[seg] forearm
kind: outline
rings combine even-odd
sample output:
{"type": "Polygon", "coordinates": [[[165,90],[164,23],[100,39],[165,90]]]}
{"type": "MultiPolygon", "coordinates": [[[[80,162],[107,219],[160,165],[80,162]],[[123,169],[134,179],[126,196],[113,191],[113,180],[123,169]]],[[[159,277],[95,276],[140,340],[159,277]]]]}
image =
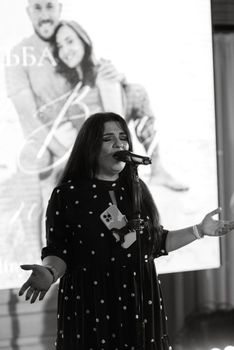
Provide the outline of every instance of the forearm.
{"type": "Polygon", "coordinates": [[[49,144],[48,143],[48,148],[51,152],[54,155],[58,157],[63,157],[67,150],[56,138],[56,137],[53,136],[49,144]]]}
{"type": "Polygon", "coordinates": [[[64,275],[65,272],[67,267],[65,262],[60,258],[56,256],[48,256],[44,258],[42,262],[42,265],[46,267],[52,268],[52,269],[54,276],[54,281],[52,282],[55,282],[64,275]]]}
{"type": "MultiPolygon", "coordinates": [[[[18,114],[19,118],[25,137],[30,137],[38,142],[39,147],[41,147],[47,136],[49,131],[45,125],[37,118],[37,109],[32,93],[28,90],[26,90],[17,95],[12,98],[12,101],[18,114]]],[[[54,135],[53,135],[47,147],[51,152],[53,154],[59,157],[63,156],[67,149],[58,141],[54,135]]]]}
{"type": "MultiPolygon", "coordinates": [[[[193,226],[182,229],[173,231],[169,231],[167,236],[166,243],[166,248],[167,252],[173,251],[189,244],[196,240],[197,238],[194,233],[194,228],[193,226]]],[[[196,225],[197,227],[198,232],[201,237],[199,238],[202,238],[202,233],[200,225],[196,225]]]]}

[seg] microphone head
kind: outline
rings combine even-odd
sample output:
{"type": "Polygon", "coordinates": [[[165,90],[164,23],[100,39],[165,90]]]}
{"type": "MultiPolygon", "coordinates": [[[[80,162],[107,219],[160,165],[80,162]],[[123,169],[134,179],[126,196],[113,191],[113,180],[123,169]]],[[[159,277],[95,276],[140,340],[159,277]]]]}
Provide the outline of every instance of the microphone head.
{"type": "Polygon", "coordinates": [[[151,164],[151,160],[150,158],[146,156],[142,156],[138,155],[126,150],[121,150],[123,151],[118,151],[113,154],[113,157],[119,161],[120,161],[136,165],[147,165],[151,164]]]}
{"type": "Polygon", "coordinates": [[[116,160],[126,162],[127,157],[129,157],[130,152],[126,150],[120,150],[122,151],[118,151],[113,154],[113,156],[116,160]]]}

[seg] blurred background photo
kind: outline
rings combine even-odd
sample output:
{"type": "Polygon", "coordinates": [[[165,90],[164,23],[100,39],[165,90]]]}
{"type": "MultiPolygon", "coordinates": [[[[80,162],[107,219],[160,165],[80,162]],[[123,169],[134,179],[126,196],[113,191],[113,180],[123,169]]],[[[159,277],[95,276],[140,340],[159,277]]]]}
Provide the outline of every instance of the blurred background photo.
{"type": "MultiPolygon", "coordinates": [[[[0,220],[1,242],[0,268],[2,305],[9,327],[7,334],[0,334],[0,349],[25,349],[29,343],[31,349],[46,349],[53,339],[55,319],[56,287],[44,305],[28,306],[17,299],[17,289],[25,279],[25,272],[18,267],[23,263],[40,262],[40,251],[45,241],[44,232],[44,215],[49,196],[67,159],[73,141],[80,126],[90,113],[103,109],[111,109],[126,117],[133,136],[135,153],[151,156],[152,166],[139,166],[139,173],[149,186],[158,207],[163,226],[170,230],[197,224],[207,212],[221,205],[223,209],[222,218],[232,219],[234,186],[232,178],[232,93],[233,89],[232,74],[233,37],[226,15],[231,7],[219,1],[197,0],[162,1],[156,0],[114,1],[106,0],[78,2],[73,0],[63,0],[57,18],[76,22],[81,26],[75,30],[88,48],[92,47],[93,61],[98,68],[103,60],[109,62],[117,72],[118,77],[112,80],[99,79],[97,84],[86,89],[65,73],[60,75],[55,82],[50,77],[51,67],[56,66],[58,62],[46,38],[52,29],[53,23],[47,23],[43,29],[27,8],[31,1],[7,0],[0,15],[0,104],[1,108],[0,129],[0,200],[1,216],[0,220]],[[27,327],[36,319],[39,329],[27,327]],[[53,137],[59,141],[59,148],[53,137]],[[95,99],[98,94],[100,103],[95,99]]],[[[218,309],[229,325],[233,320],[232,309],[234,301],[234,282],[232,278],[232,253],[233,237],[211,239],[207,237],[202,242],[196,241],[190,245],[157,260],[156,267],[161,279],[168,312],[168,321],[175,347],[179,349],[198,349],[198,337],[208,343],[210,320],[218,319],[218,309]],[[195,342],[186,343],[187,339],[191,339],[190,330],[195,342]]],[[[228,339],[225,346],[231,345],[231,339],[222,335],[228,339]]],[[[81,75],[84,81],[85,77],[84,70],[81,75]]]]}

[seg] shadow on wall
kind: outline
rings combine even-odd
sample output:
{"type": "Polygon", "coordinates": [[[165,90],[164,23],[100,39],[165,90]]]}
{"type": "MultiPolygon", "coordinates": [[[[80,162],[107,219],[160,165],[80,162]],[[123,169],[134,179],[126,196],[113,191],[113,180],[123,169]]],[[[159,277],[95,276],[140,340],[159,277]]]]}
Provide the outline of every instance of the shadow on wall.
{"type": "Polygon", "coordinates": [[[45,309],[43,316],[43,328],[41,341],[42,347],[42,349],[46,350],[51,349],[49,350],[54,350],[55,348],[56,335],[57,323],[57,301],[58,287],[58,283],[51,288],[51,289],[45,301],[44,302],[44,311],[45,309]]]}
{"type": "Polygon", "coordinates": [[[17,342],[19,337],[20,332],[19,321],[17,316],[17,308],[18,298],[16,294],[13,290],[10,290],[9,300],[8,305],[8,309],[10,317],[11,323],[12,335],[10,340],[10,344],[11,348],[15,350],[19,350],[19,347],[17,342]]]}
{"type": "Polygon", "coordinates": [[[47,298],[43,301],[38,301],[34,304],[31,304],[23,298],[18,296],[18,290],[7,290],[1,291],[0,300],[0,349],[9,350],[55,350],[57,313],[57,295],[58,285],[54,285],[49,292],[47,298]]]}
{"type": "Polygon", "coordinates": [[[204,308],[198,312],[195,312],[191,314],[186,318],[184,327],[178,334],[175,339],[174,350],[210,350],[214,348],[223,350],[228,346],[234,346],[234,309],[226,305],[216,305],[216,307],[208,308],[204,308]]]}

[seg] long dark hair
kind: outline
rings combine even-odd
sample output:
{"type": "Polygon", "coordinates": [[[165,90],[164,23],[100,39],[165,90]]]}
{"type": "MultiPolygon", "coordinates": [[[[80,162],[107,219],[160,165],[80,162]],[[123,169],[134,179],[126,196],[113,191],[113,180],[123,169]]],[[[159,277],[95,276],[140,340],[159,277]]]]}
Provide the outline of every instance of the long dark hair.
{"type": "MultiPolygon", "coordinates": [[[[83,124],[78,134],[69,158],[63,173],[59,182],[59,185],[66,182],[71,181],[77,182],[94,178],[98,168],[98,159],[102,144],[102,140],[105,123],[112,121],[118,123],[127,136],[130,152],[133,149],[131,135],[126,122],[120,115],[110,112],[102,112],[91,115],[83,124]]],[[[149,214],[149,215],[154,227],[158,227],[159,219],[159,214],[151,194],[146,185],[141,180],[141,194],[140,199],[142,208],[144,207],[149,214]]],[[[132,170],[130,165],[126,164],[120,175],[124,179],[129,196],[133,199],[132,182],[132,170]]]]}
{"type": "Polygon", "coordinates": [[[70,68],[66,65],[63,62],[59,57],[59,51],[56,42],[56,38],[57,34],[61,27],[66,26],[72,29],[77,35],[81,40],[84,46],[84,55],[83,59],[81,63],[82,75],[83,73],[82,80],[83,84],[92,86],[95,84],[96,74],[96,70],[93,55],[93,46],[90,38],[86,32],[77,22],[73,21],[61,21],[57,27],[53,35],[51,42],[54,57],[57,63],[56,71],[64,76],[70,83],[73,87],[81,80],[76,69],[77,68],[70,68]]]}
{"type": "MultiPolygon", "coordinates": [[[[80,130],[78,134],[66,166],[60,180],[60,184],[69,180],[76,181],[79,179],[85,179],[89,178],[91,179],[95,177],[98,166],[98,158],[101,148],[102,144],[102,140],[104,129],[104,125],[106,122],[113,121],[119,124],[123,131],[126,133],[129,146],[129,150],[132,151],[132,142],[130,132],[127,125],[125,120],[119,115],[111,112],[102,112],[100,113],[96,113],[92,115],[85,121],[80,130]]],[[[128,165],[125,165],[126,173],[130,170],[128,165]]]]}

